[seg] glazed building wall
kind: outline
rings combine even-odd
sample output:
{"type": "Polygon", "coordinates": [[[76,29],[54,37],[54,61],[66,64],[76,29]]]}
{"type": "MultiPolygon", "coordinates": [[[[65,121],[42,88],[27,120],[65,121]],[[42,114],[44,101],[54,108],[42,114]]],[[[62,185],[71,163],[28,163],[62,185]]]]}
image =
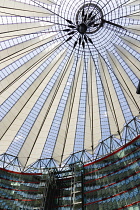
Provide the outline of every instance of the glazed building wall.
{"type": "Polygon", "coordinates": [[[24,209],[28,210],[39,209],[42,204],[43,198],[43,188],[44,184],[41,180],[42,178],[42,174],[41,174],[19,173],[0,168],[0,209],[7,210],[17,210],[24,209]]]}
{"type": "Polygon", "coordinates": [[[55,199],[55,205],[53,209],[65,209],[70,210],[70,209],[101,210],[116,210],[123,209],[140,210],[140,136],[139,136],[116,151],[109,155],[103,158],[89,164],[82,166],[73,166],[73,170],[65,172],[65,178],[59,179],[59,183],[57,186],[59,189],[55,199]]]}
{"type": "Polygon", "coordinates": [[[79,209],[90,210],[116,210],[123,209],[140,210],[140,134],[138,137],[108,156],[86,165],[79,164],[79,163],[69,166],[67,170],[60,171],[56,170],[47,174],[35,174],[19,173],[0,168],[0,209],[18,210],[22,209],[31,210],[39,210],[44,208],[46,210],[56,209],[61,210],[79,209]]]}
{"type": "Polygon", "coordinates": [[[91,210],[95,209],[97,210],[101,210],[105,209],[110,210],[125,209],[131,209],[140,210],[140,135],[138,137],[110,155],[95,162],[88,164],[84,166],[84,209],[91,210]]]}
{"type": "Polygon", "coordinates": [[[74,164],[70,166],[69,169],[61,172],[60,177],[61,178],[57,179],[57,192],[55,196],[55,198],[54,205],[52,209],[69,209],[67,210],[74,209],[82,209],[83,199],[83,187],[82,183],[83,165],[78,164],[74,164]]]}

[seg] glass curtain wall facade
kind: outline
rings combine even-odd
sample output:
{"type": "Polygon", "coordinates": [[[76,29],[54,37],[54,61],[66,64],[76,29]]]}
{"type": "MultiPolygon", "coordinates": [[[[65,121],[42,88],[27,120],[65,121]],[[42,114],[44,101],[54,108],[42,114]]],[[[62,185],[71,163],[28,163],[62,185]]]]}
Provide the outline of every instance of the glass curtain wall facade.
{"type": "Polygon", "coordinates": [[[40,209],[41,205],[42,205],[43,199],[44,183],[42,179],[43,177],[41,173],[39,174],[21,173],[15,172],[0,168],[0,209],[16,210],[25,209],[31,210],[36,209],[40,209]]]}
{"type": "Polygon", "coordinates": [[[92,163],[83,166],[73,165],[72,170],[65,172],[64,177],[58,180],[58,194],[56,197],[55,201],[58,205],[53,207],[56,209],[77,209],[94,210],[92,209],[101,210],[110,210],[129,209],[140,210],[140,136],[139,136],[133,140],[113,153],[107,156],[92,163]]]}
{"type": "Polygon", "coordinates": [[[53,209],[64,210],[76,209],[93,210],[93,209],[100,210],[111,210],[128,209],[140,210],[140,134],[139,136],[114,152],[96,161],[84,165],[80,163],[74,164],[59,170],[58,168],[48,169],[44,173],[29,174],[31,173],[20,173],[11,171],[0,168],[0,209],[17,210],[21,209],[32,210],[49,210],[53,209]]]}
{"type": "Polygon", "coordinates": [[[140,209],[140,151],[140,138],[134,140],[122,148],[121,148],[112,154],[93,163],[84,166],[84,190],[85,204],[84,202],[85,209],[95,209],[99,210],[103,209],[114,210],[126,208],[127,210],[130,205],[134,207],[129,209],[140,209]]]}

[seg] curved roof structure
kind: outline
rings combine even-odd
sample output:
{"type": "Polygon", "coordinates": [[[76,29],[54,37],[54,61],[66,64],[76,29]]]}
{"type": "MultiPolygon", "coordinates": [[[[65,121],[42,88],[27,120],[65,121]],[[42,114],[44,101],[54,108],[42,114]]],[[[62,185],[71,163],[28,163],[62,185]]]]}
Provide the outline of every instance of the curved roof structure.
{"type": "MultiPolygon", "coordinates": [[[[138,0],[69,0],[0,0],[0,70],[1,80],[0,84],[1,100],[1,127],[0,154],[8,154],[18,158],[19,162],[24,169],[40,159],[52,158],[59,164],[63,163],[71,154],[80,151],[85,151],[92,157],[96,154],[99,143],[111,136],[115,138],[117,142],[123,142],[123,134],[124,126],[128,124],[132,119],[139,119],[140,113],[140,97],[136,94],[136,90],[140,76],[140,46],[139,42],[140,38],[140,21],[139,17],[140,13],[140,1],[138,0]]],[[[106,141],[107,147],[110,148],[110,142],[106,141]]]]}

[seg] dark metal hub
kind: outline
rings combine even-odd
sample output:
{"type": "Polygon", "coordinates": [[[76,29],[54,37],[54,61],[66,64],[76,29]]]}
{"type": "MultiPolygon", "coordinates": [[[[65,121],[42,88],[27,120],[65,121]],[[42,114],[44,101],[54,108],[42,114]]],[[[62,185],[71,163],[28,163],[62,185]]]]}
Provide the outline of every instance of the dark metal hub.
{"type": "Polygon", "coordinates": [[[79,9],[77,12],[76,17],[76,24],[71,21],[66,19],[66,20],[70,25],[67,26],[70,28],[62,30],[70,33],[67,34],[70,35],[67,39],[66,42],[70,41],[76,33],[79,32],[78,40],[75,41],[73,47],[74,48],[75,48],[77,44],[82,45],[83,49],[86,47],[86,43],[89,43],[93,45],[93,41],[92,40],[88,35],[96,32],[103,26],[105,22],[103,18],[103,14],[101,9],[96,4],[88,3],[89,4],[85,4],[81,7],[79,9]],[[73,36],[71,36],[72,34],[73,36]]]}
{"type": "Polygon", "coordinates": [[[97,32],[103,25],[103,15],[102,11],[98,5],[91,3],[89,4],[85,4],[81,7],[79,9],[76,15],[76,19],[77,29],[80,34],[91,34],[97,32]]]}
{"type": "Polygon", "coordinates": [[[86,24],[82,23],[78,25],[78,29],[77,29],[80,34],[85,34],[87,30],[87,28],[86,24]]]}

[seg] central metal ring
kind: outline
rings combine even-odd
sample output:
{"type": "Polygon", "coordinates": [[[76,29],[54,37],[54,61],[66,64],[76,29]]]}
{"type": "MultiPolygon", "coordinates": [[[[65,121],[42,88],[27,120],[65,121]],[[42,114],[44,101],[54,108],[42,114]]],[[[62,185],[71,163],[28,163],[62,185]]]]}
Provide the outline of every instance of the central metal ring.
{"type": "Polygon", "coordinates": [[[78,11],[76,15],[76,23],[78,27],[77,29],[79,32],[79,33],[84,34],[84,33],[89,34],[95,33],[97,31],[102,27],[103,23],[103,13],[101,9],[95,4],[89,3],[84,5],[78,10],[78,11]],[[82,13],[84,9],[84,14],[87,15],[86,23],[84,22],[83,21],[82,13]],[[90,13],[91,15],[88,20],[88,16],[90,13]],[[81,31],[82,31],[84,32],[81,33],[81,31]]]}

